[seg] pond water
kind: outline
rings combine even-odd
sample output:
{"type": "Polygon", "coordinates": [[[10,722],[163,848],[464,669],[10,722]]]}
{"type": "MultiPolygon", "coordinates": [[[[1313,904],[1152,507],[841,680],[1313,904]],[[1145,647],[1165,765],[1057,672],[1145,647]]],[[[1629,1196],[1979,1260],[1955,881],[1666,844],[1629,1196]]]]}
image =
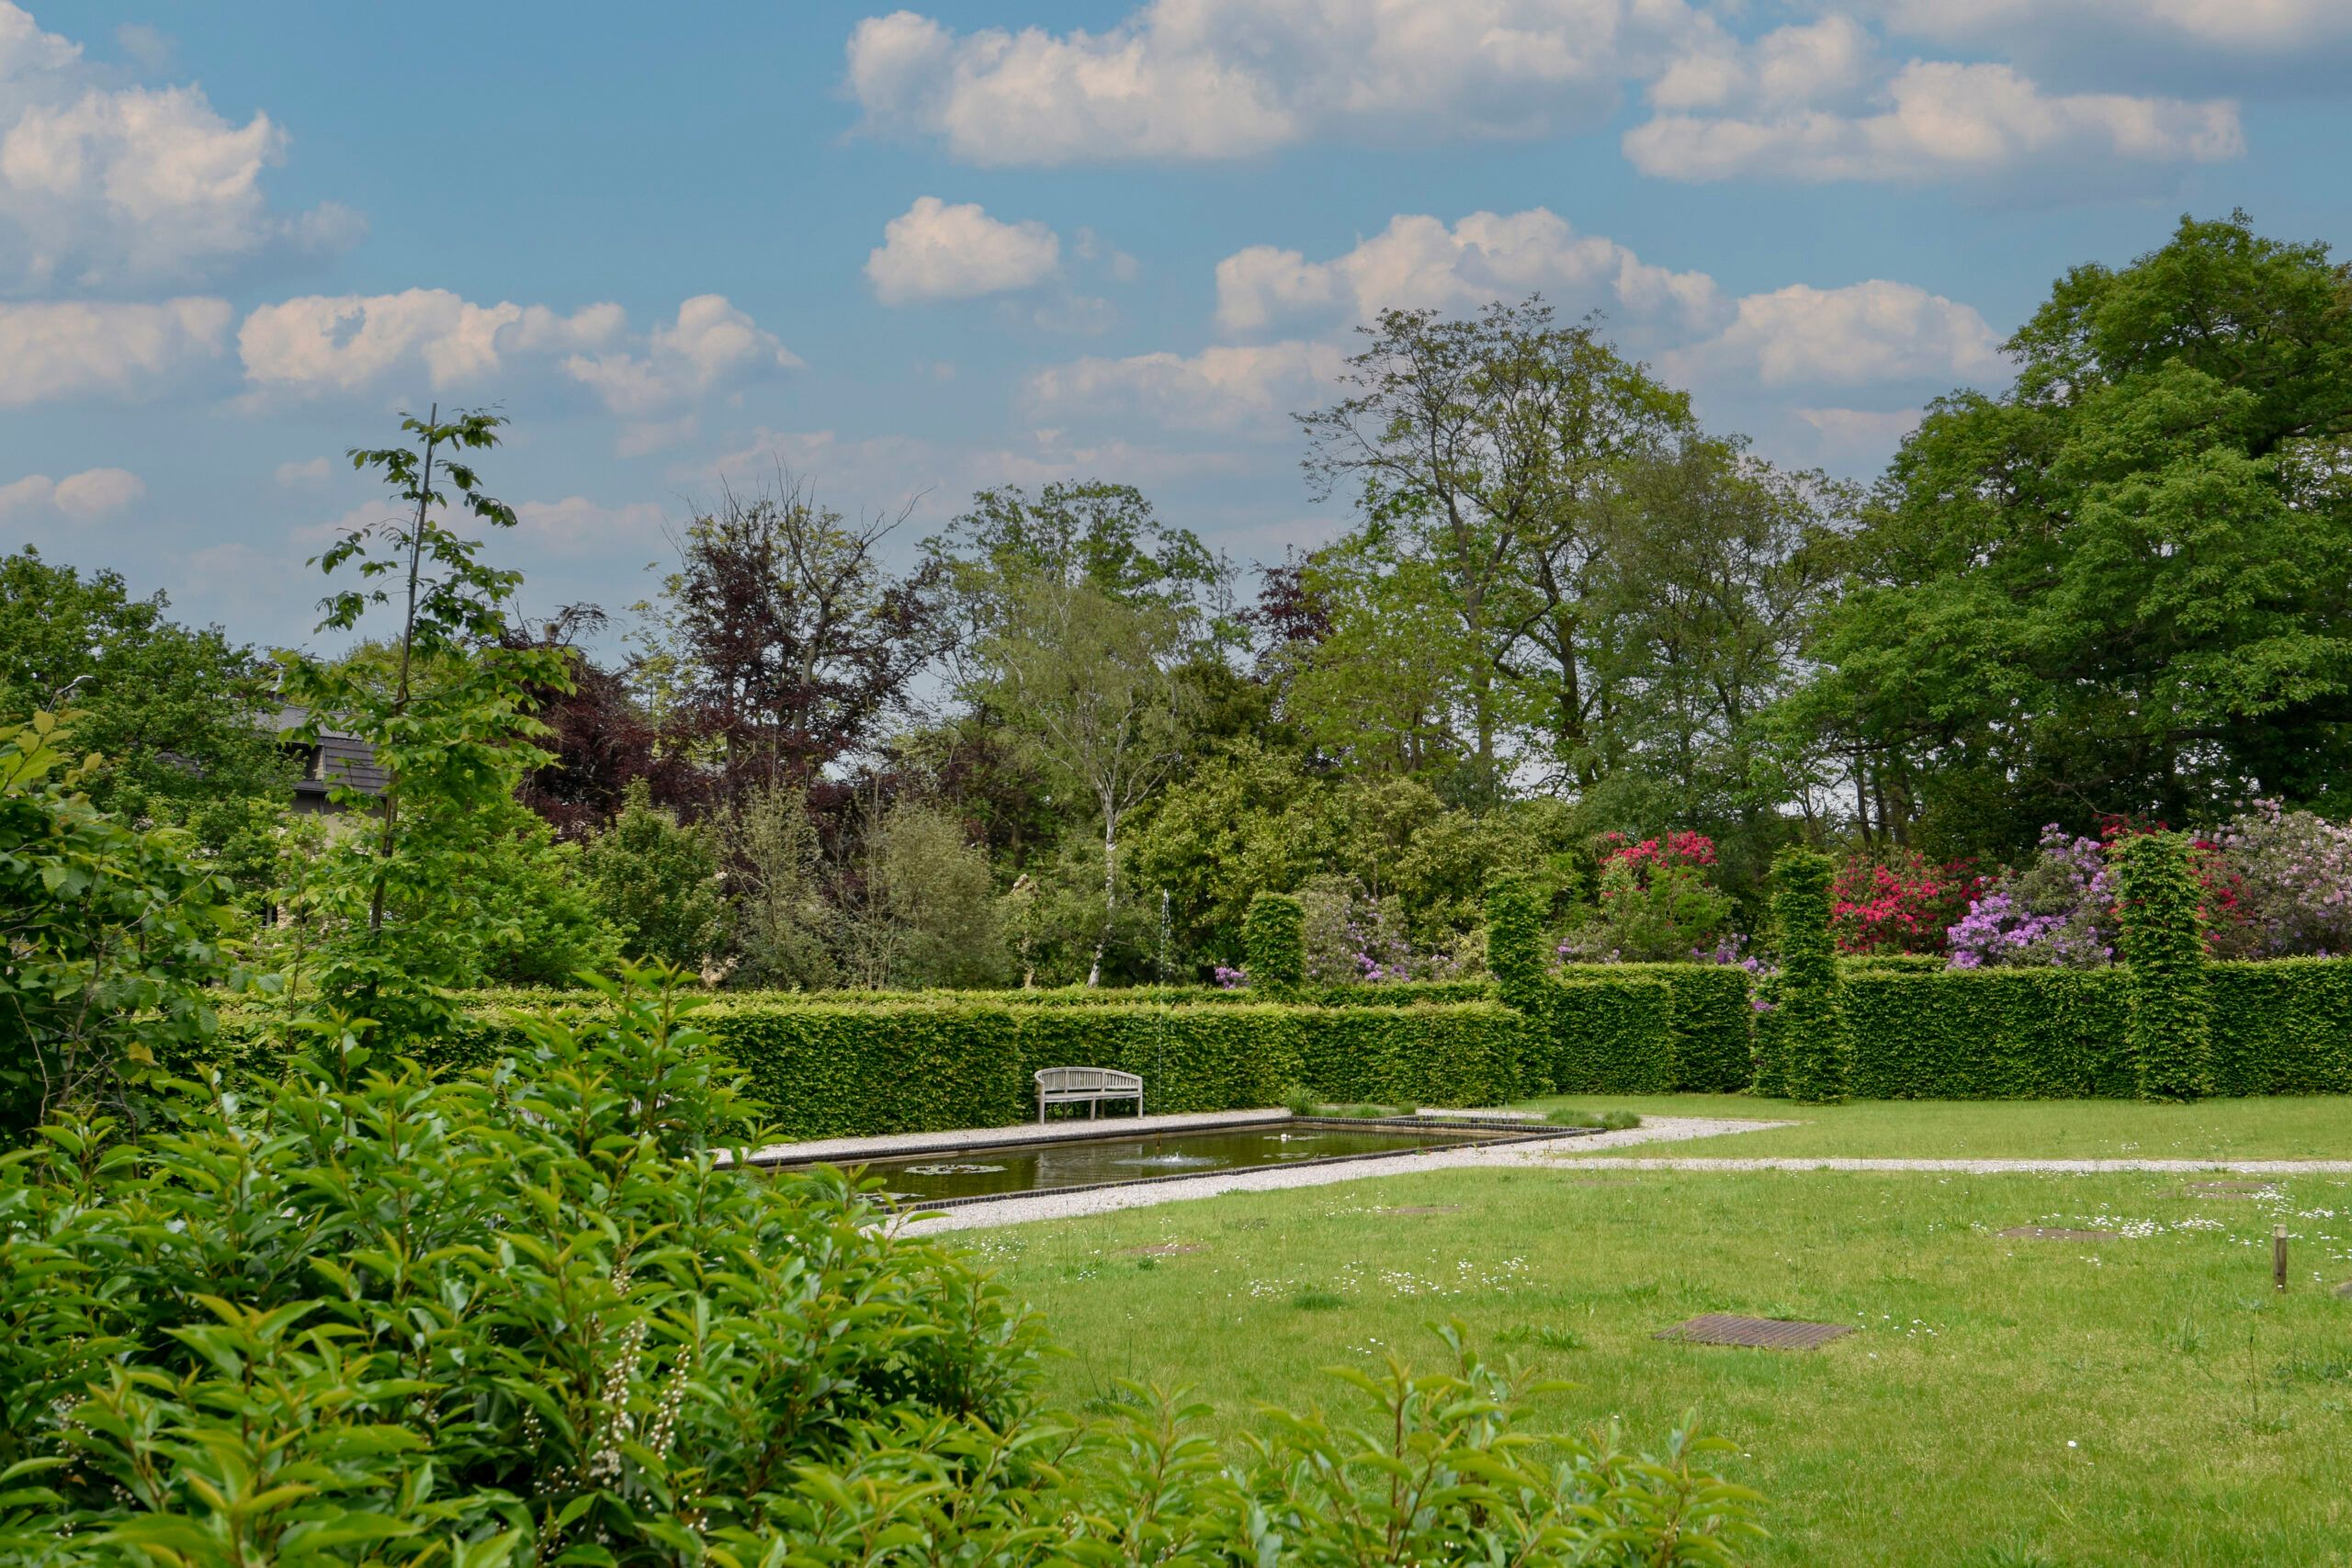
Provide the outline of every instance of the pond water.
{"type": "Polygon", "coordinates": [[[1129,1182],[1143,1179],[1283,1164],[1346,1156],[1401,1152],[1486,1141],[1497,1134],[1385,1126],[1358,1128],[1323,1123],[1262,1124],[937,1151],[913,1156],[865,1162],[866,1174],[879,1178],[894,1200],[922,1201],[1129,1182]]]}

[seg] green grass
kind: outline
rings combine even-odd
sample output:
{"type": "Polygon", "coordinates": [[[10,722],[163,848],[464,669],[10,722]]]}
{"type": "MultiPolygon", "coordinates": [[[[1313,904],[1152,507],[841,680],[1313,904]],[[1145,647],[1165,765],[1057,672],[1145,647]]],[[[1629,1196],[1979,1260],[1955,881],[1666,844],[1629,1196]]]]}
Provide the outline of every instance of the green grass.
{"type": "Polygon", "coordinates": [[[1675,1095],[1654,1097],[1565,1097],[1525,1101],[1536,1110],[1629,1111],[1646,1116],[1698,1116],[1801,1122],[1799,1126],[1681,1143],[1645,1153],[1701,1156],[1849,1156],[1868,1157],[2352,1158],[2352,1097],[2324,1096],[2215,1100],[2183,1105],[2120,1100],[1862,1101],[1826,1107],[1742,1096],[1675,1095]]]}
{"type": "Polygon", "coordinates": [[[1069,1355],[1049,1364],[1054,1394],[1074,1406],[1112,1397],[1120,1378],[1191,1388],[1213,1402],[1227,1440],[1251,1426],[1254,1405],[1344,1407],[1345,1391],[1317,1371],[1401,1352],[1432,1368],[1441,1355],[1424,1325],[1458,1316],[1490,1353],[1513,1355],[1577,1386],[1545,1398],[1539,1414],[1566,1430],[1621,1419],[1632,1441],[1653,1441],[1690,1406],[1740,1447],[1731,1472],[1770,1496],[1769,1564],[2340,1564],[2352,1534],[2352,1303],[2329,1292],[2352,1272],[2352,1178],[2292,1178],[2284,1201],[2190,1200],[2177,1178],[1764,1173],[1724,1174],[1453,1170],[1208,1200],[979,1234],[969,1238],[1047,1318],[1069,1355]],[[1685,1346],[1652,1339],[1658,1328],[1708,1310],[1836,1321],[1859,1332],[1810,1354],[1685,1346]],[[2088,1244],[2001,1239],[1995,1232],[2016,1224],[2130,1229],[2127,1239],[2088,1244]],[[2291,1290],[2271,1290],[2268,1236],[2275,1217],[2295,1231],[2291,1290]],[[1121,1249],[1167,1241],[1204,1250],[1140,1259],[1121,1249]]]}

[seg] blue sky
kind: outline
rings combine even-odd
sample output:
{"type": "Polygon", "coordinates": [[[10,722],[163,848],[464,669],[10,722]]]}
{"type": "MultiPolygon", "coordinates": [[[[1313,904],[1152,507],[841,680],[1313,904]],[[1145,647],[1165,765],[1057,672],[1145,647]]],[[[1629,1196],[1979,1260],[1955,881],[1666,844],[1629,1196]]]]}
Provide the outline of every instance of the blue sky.
{"type": "Polygon", "coordinates": [[[1124,479],[1245,564],[1329,536],[1344,518],[1307,497],[1288,412],[1325,399],[1352,322],[1391,302],[1455,310],[1540,290],[1570,314],[1603,310],[1611,333],[1778,461],[1871,475],[1929,396],[2006,378],[1996,346],[2073,263],[2124,260],[2160,243],[2178,215],[2245,209],[2272,235],[2352,242],[2352,0],[1162,0],[1133,8],[939,0],[895,13],[880,6],[431,5],[370,12],[306,4],[11,6],[0,0],[0,543],[123,573],[248,639],[301,640],[321,584],[302,565],[337,528],[383,510],[336,455],[389,439],[399,409],[496,403],[515,423],[487,471],[526,522],[496,552],[529,574],[528,604],[634,602],[695,502],[789,468],[845,513],[912,511],[908,547],[983,484],[1124,479]]]}

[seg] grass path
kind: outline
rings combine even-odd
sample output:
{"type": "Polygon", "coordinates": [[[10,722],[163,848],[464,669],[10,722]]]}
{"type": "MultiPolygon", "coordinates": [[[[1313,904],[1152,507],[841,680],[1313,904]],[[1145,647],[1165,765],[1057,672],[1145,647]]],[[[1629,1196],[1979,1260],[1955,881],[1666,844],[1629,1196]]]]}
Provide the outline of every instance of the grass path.
{"type": "Polygon", "coordinates": [[[1623,1419],[1631,1440],[1652,1439],[1692,1405],[1742,1448],[1734,1472],[1772,1497],[1768,1564],[2030,1565],[2344,1563],[2352,1536],[2352,1303],[2331,1292],[2352,1273],[2352,1177],[2292,1176],[2278,1198],[2194,1199],[2177,1176],[1645,1172],[1500,1168],[1429,1172],[1284,1192],[1250,1193],[972,1234],[1014,1291],[1043,1308],[1068,1356],[1049,1364],[1056,1393],[1076,1404],[1110,1397],[1119,1378],[1190,1386],[1213,1403],[1228,1438],[1251,1427],[1254,1405],[1345,1404],[1346,1392],[1317,1369],[1364,1363],[1396,1349],[1434,1365],[1429,1321],[1459,1316],[1480,1346],[1523,1356],[1577,1386],[1546,1400],[1544,1416],[1568,1427],[1623,1419]],[[1789,1354],[1659,1343],[1656,1329],[1710,1310],[1851,1323],[1859,1331],[1817,1352],[1789,1354]],[[2267,1236],[2280,1219],[2295,1232],[2293,1289],[2270,1289],[2267,1236]],[[1996,1234],[2019,1224],[2118,1230],[2113,1241],[2017,1241],[1996,1234]]]}
{"type": "Polygon", "coordinates": [[[1657,1097],[1565,1097],[1525,1102],[1532,1108],[1628,1109],[1645,1115],[1791,1121],[1800,1124],[1685,1145],[1676,1152],[1747,1156],[1963,1157],[2233,1160],[2237,1159],[2352,1159],[2352,1097],[2321,1096],[2206,1100],[2184,1106],[2115,1100],[2045,1101],[1862,1101],[1826,1108],[1744,1096],[1679,1095],[1657,1097]]]}

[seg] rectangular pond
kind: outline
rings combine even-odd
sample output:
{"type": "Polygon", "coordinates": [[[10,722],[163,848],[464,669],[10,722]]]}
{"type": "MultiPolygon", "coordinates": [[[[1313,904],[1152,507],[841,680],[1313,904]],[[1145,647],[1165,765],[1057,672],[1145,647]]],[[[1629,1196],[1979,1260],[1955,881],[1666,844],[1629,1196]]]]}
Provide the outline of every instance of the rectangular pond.
{"type": "Polygon", "coordinates": [[[881,1180],[885,1194],[893,1204],[935,1206],[1020,1194],[1060,1191],[1266,1168],[1317,1164],[1485,1144],[1566,1136],[1581,1131],[1525,1122],[1449,1123],[1405,1118],[1373,1120],[1300,1118],[1233,1126],[1120,1132],[1107,1126],[1101,1134],[1024,1143],[991,1143],[885,1158],[829,1160],[881,1180]]]}

